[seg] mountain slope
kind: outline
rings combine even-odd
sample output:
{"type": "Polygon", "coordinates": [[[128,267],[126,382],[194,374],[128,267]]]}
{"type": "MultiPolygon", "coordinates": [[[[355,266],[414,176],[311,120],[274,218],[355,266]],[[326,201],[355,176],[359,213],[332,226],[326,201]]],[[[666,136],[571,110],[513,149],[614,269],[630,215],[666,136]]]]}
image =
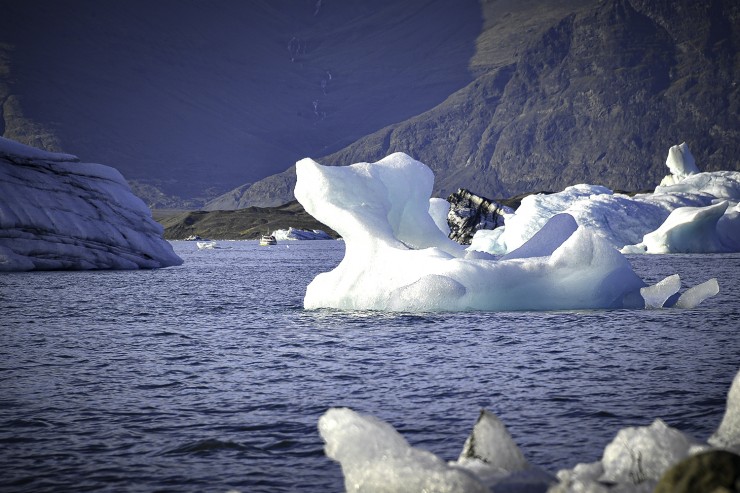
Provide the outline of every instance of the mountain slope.
{"type": "Polygon", "coordinates": [[[0,1],[0,134],[15,140],[64,151],[116,167],[125,177],[185,198],[201,199],[285,169],[304,155],[321,155],[337,151],[364,135],[427,110],[473,79],[467,66],[483,22],[477,0],[382,0],[372,1],[258,0],[210,3],[193,0],[102,2],[91,0],[36,0],[32,2],[0,1]]]}
{"type": "MultiPolygon", "coordinates": [[[[731,0],[695,2],[609,0],[598,4],[567,3],[571,11],[536,37],[520,55],[485,63],[492,53],[480,51],[471,59],[480,75],[474,81],[428,112],[374,133],[318,161],[334,165],[376,160],[392,152],[403,151],[428,164],[436,173],[435,194],[444,196],[461,187],[489,197],[506,197],[533,190],[557,190],[581,182],[603,184],[613,189],[636,190],[653,187],[666,172],[664,161],[667,148],[685,139],[703,170],[740,169],[740,123],[738,119],[740,68],[740,7],[731,0]]],[[[285,201],[291,199],[294,170],[253,184],[240,199],[241,204],[285,201]]],[[[493,28],[484,32],[478,45],[490,46],[493,28]]]]}

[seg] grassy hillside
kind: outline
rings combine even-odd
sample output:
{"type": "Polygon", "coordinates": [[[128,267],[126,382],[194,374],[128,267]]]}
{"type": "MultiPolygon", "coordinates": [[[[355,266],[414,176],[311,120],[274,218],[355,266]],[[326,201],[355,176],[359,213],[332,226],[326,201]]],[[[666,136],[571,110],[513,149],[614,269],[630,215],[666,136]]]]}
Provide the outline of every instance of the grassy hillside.
{"type": "Polygon", "coordinates": [[[165,238],[173,240],[185,239],[193,235],[211,239],[254,239],[278,229],[286,229],[290,227],[309,230],[320,229],[337,238],[335,232],[306,213],[302,206],[296,201],[282,206],[273,208],[261,208],[253,207],[232,211],[154,211],[153,218],[165,227],[165,238]]]}

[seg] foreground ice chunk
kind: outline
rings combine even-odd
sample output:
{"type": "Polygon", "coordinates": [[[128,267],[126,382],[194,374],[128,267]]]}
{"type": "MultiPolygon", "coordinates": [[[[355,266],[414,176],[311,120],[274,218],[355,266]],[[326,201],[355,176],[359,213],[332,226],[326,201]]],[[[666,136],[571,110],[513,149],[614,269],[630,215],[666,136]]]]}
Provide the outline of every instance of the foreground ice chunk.
{"type": "Polygon", "coordinates": [[[325,167],[307,158],[297,163],[296,197],[310,214],[339,233],[346,241],[345,259],[332,271],[318,275],[307,288],[303,306],[308,309],[323,308],[393,310],[397,311],[526,310],[641,307],[643,303],[638,290],[645,286],[624,257],[605,240],[580,227],[573,231],[573,221],[565,216],[556,219],[552,235],[543,234],[521,252],[521,256],[538,256],[497,261],[466,257],[465,249],[447,238],[429,215],[429,199],[433,183],[433,173],[425,165],[401,153],[395,153],[376,163],[361,163],[344,167],[325,167]]]}
{"type": "Polygon", "coordinates": [[[432,453],[412,447],[392,426],[374,417],[360,414],[347,408],[331,408],[319,420],[319,431],[325,443],[325,452],[328,457],[340,462],[345,479],[346,492],[382,493],[431,492],[446,493],[481,493],[489,491],[473,474],[459,467],[450,466],[432,453]]]}
{"type": "Polygon", "coordinates": [[[162,238],[163,228],[151,218],[151,213],[144,203],[132,193],[126,182],[116,169],[103,165],[77,162],[77,158],[70,155],[45,152],[0,137],[0,271],[74,269],[121,269],[154,268],[178,265],[183,262],[174,252],[171,245],[162,238]]]}
{"type": "Polygon", "coordinates": [[[713,446],[731,449],[740,454],[740,372],[738,372],[734,378],[728,393],[726,408],[722,421],[718,428],[708,441],[713,446]]]}
{"type": "Polygon", "coordinates": [[[457,463],[464,463],[470,461],[479,461],[492,469],[502,473],[510,473],[520,471],[530,467],[522,452],[514,442],[505,425],[497,416],[483,408],[471,434],[466,440],[457,463]]]}
{"type": "Polygon", "coordinates": [[[696,442],[677,429],[669,427],[661,419],[656,419],[650,426],[627,428],[620,430],[612,442],[605,448],[602,463],[605,471],[600,480],[609,482],[639,484],[647,480],[657,482],[662,474],[673,464],[688,456],[689,449],[696,442]]]}

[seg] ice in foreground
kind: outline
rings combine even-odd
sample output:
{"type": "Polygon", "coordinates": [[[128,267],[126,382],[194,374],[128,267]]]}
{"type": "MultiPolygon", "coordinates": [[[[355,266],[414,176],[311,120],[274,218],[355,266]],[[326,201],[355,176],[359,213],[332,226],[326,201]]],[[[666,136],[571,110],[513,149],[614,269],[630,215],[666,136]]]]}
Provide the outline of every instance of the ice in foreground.
{"type": "MultiPolygon", "coordinates": [[[[298,162],[295,196],[310,214],[339,233],[346,242],[345,258],[333,271],[320,274],[309,284],[304,300],[305,308],[365,309],[399,311],[530,310],[611,308],[642,308],[646,304],[639,290],[646,285],[634,272],[626,259],[610,242],[579,225],[567,214],[555,216],[550,225],[508,256],[498,260],[489,255],[466,251],[442,232],[429,213],[433,174],[427,166],[402,153],[395,153],[376,163],[362,163],[341,167],[325,167],[308,158],[298,162]]],[[[651,297],[649,307],[658,307],[651,297]]]]}
{"type": "Polygon", "coordinates": [[[740,452],[740,437],[738,425],[740,419],[740,371],[733,381],[727,400],[725,418],[708,443],[698,441],[658,419],[648,426],[623,428],[606,447],[601,460],[590,464],[578,464],[573,469],[560,471],[554,476],[528,462],[502,422],[490,412],[483,409],[456,462],[446,462],[429,452],[412,446],[389,424],[374,417],[345,408],[330,408],[319,420],[319,432],[325,443],[325,455],[341,464],[347,493],[405,493],[424,492],[455,493],[502,491],[513,493],[535,492],[564,493],[589,492],[651,492],[671,468],[688,457],[711,450],[715,447],[740,452]]]}
{"type": "Polygon", "coordinates": [[[640,194],[633,197],[617,193],[603,186],[582,184],[571,186],[560,192],[548,195],[531,195],[522,200],[520,207],[513,213],[505,216],[505,226],[492,230],[477,231],[469,249],[496,254],[505,254],[521,246],[546,224],[555,214],[566,213],[574,217],[578,225],[587,227],[625,253],[712,253],[740,251],[740,172],[724,171],[700,173],[685,143],[670,148],[665,164],[671,172],[652,193],[640,194]]]}
{"type": "Polygon", "coordinates": [[[155,268],[179,265],[183,262],[174,252],[171,245],[162,238],[163,228],[151,218],[151,213],[144,203],[132,193],[126,182],[116,169],[98,164],[80,163],[75,156],[46,152],[0,137],[0,271],[52,270],[65,269],[120,269],[155,268]]]}

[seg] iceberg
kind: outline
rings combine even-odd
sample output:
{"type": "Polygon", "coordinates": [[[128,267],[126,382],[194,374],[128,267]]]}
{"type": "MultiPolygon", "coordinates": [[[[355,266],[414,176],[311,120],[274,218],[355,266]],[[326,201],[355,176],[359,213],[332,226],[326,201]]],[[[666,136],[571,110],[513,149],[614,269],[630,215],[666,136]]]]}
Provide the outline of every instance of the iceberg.
{"type": "MultiPolygon", "coordinates": [[[[561,470],[554,476],[530,463],[515,443],[502,421],[490,411],[482,410],[457,460],[447,462],[430,452],[414,447],[388,423],[369,415],[360,413],[348,408],[329,408],[319,419],[319,432],[325,444],[325,455],[341,464],[347,492],[380,493],[419,491],[454,493],[504,491],[515,492],[546,491],[551,493],[604,492],[611,491],[651,493],[660,481],[668,475],[675,466],[690,457],[703,455],[716,450],[740,452],[740,371],[733,380],[727,399],[725,415],[717,431],[705,442],[701,442],[656,418],[650,425],[622,428],[605,448],[601,460],[593,463],[578,464],[572,469],[561,470]]],[[[730,476],[725,478],[730,485],[735,480],[730,476]]],[[[740,457],[734,455],[736,462],[740,462],[740,457]]]]}
{"type": "Polygon", "coordinates": [[[611,308],[642,308],[646,304],[639,291],[646,285],[634,272],[625,257],[606,239],[577,224],[572,215],[564,214],[549,218],[550,224],[508,256],[498,260],[489,255],[470,252],[448,238],[430,215],[430,198],[434,177],[428,166],[402,153],[394,153],[375,163],[362,163],[341,167],[323,166],[308,158],[298,161],[295,195],[306,211],[341,235],[346,243],[345,256],[335,270],[317,275],[307,288],[303,303],[306,309],[329,308],[360,310],[414,311],[531,310],[611,308]]]}
{"type": "Polygon", "coordinates": [[[582,184],[571,186],[560,192],[547,195],[541,194],[525,197],[516,211],[505,216],[505,225],[492,231],[477,231],[468,249],[496,254],[505,254],[523,245],[555,215],[565,213],[572,215],[579,226],[587,227],[625,253],[707,253],[740,251],[740,171],[699,172],[687,146],[683,144],[670,148],[666,164],[671,172],[652,193],[639,194],[632,197],[615,192],[603,186],[582,184]]]}
{"type": "Polygon", "coordinates": [[[82,163],[73,155],[46,152],[0,137],[0,271],[56,270],[63,269],[149,269],[183,264],[181,260],[174,252],[171,245],[163,239],[163,228],[152,219],[150,211],[142,201],[133,194],[122,175],[113,168],[98,164],[82,163]]]}
{"type": "Polygon", "coordinates": [[[287,230],[283,229],[276,230],[272,232],[272,236],[274,236],[276,240],[280,241],[293,240],[332,240],[333,238],[328,234],[322,230],[306,230],[289,227],[287,230]]]}

